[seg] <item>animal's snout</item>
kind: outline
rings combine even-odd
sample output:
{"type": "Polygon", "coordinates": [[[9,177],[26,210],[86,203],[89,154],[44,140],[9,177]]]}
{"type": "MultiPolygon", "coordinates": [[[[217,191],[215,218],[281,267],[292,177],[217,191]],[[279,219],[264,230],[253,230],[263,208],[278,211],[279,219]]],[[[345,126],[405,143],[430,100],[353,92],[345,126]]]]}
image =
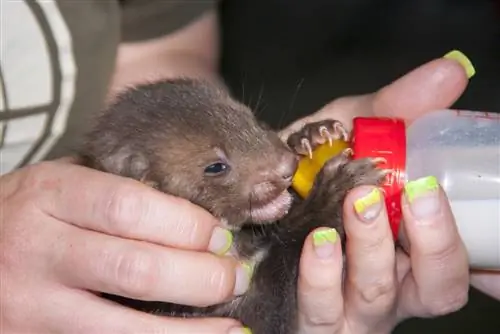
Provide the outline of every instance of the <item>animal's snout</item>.
{"type": "Polygon", "coordinates": [[[299,158],[291,152],[287,151],[282,156],[277,166],[276,170],[276,174],[280,176],[286,183],[291,183],[294,175],[297,169],[298,165],[299,158]]]}
{"type": "Polygon", "coordinates": [[[279,155],[275,155],[277,159],[275,159],[271,164],[268,160],[264,167],[259,168],[255,179],[253,179],[251,192],[253,201],[265,202],[274,199],[285,191],[289,187],[290,187],[298,165],[299,158],[293,153],[291,151],[285,150],[279,155]]]}

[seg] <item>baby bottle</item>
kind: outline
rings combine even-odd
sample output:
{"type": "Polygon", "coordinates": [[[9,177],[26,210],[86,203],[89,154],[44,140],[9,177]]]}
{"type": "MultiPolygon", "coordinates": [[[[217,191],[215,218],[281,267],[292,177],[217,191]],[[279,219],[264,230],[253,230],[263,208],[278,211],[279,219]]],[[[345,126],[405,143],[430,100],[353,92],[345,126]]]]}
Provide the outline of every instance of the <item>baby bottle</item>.
{"type": "MultiPolygon", "coordinates": [[[[344,143],[352,148],[354,159],[373,157],[381,157],[387,161],[379,166],[391,171],[383,186],[385,193],[385,202],[392,230],[395,238],[399,237],[399,226],[402,219],[401,206],[401,193],[406,182],[430,175],[435,176],[446,193],[460,234],[468,252],[471,268],[500,269],[500,114],[470,111],[452,110],[440,110],[422,116],[407,127],[402,120],[389,118],[370,118],[362,117],[354,119],[350,143],[344,143]]],[[[300,164],[297,173],[300,177],[306,175],[300,164]]],[[[330,158],[340,151],[340,147],[336,152],[330,151],[330,158]]],[[[304,188],[305,180],[300,180],[299,184],[304,188]]]]}

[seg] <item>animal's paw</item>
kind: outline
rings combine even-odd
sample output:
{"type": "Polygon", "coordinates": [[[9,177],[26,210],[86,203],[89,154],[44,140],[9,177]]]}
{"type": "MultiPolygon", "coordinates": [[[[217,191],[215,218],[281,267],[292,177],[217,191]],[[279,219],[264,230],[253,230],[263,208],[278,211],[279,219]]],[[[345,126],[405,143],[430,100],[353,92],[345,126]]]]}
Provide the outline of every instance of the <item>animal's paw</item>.
{"type": "Polygon", "coordinates": [[[287,145],[298,154],[312,157],[312,152],[317,146],[327,142],[331,145],[333,141],[337,139],[348,140],[348,133],[342,123],[336,120],[330,119],[306,124],[298,131],[290,135],[287,141],[287,145]]]}
{"type": "Polygon", "coordinates": [[[356,187],[364,185],[369,185],[380,186],[384,181],[386,177],[391,171],[378,168],[378,164],[385,161],[383,158],[368,158],[356,160],[351,159],[352,149],[345,149],[342,153],[330,159],[323,167],[317,177],[315,184],[315,192],[327,201],[337,198],[342,200],[349,191],[356,187]]]}

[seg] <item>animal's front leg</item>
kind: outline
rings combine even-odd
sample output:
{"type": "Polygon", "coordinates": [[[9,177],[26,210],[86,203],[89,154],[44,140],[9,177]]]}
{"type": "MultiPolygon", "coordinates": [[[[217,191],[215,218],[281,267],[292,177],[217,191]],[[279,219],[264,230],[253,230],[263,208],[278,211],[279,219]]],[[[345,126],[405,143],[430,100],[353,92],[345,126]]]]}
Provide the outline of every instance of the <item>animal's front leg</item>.
{"type": "MultiPolygon", "coordinates": [[[[238,317],[251,327],[255,334],[295,334],[297,330],[297,285],[299,264],[303,246],[307,236],[313,229],[324,226],[336,228],[340,236],[344,239],[344,232],[342,218],[344,200],[348,192],[357,186],[366,185],[379,185],[384,179],[386,172],[377,168],[378,159],[351,160],[350,150],[346,150],[337,156],[328,160],[316,178],[312,191],[306,200],[294,206],[286,217],[278,224],[276,229],[271,235],[270,246],[266,255],[258,266],[253,279],[252,287],[240,304],[238,310],[238,317]]],[[[339,122],[331,120],[307,125],[289,138],[288,145],[305,156],[318,145],[336,137],[346,139],[343,129],[339,122]]]]}
{"type": "Polygon", "coordinates": [[[305,125],[299,130],[288,137],[287,144],[293,151],[300,155],[312,157],[312,151],[318,146],[327,142],[331,145],[334,140],[340,139],[346,141],[348,140],[348,133],[347,131],[340,121],[332,119],[328,119],[322,121],[309,123],[305,125]]]}
{"type": "Polygon", "coordinates": [[[336,228],[343,241],[344,239],[343,216],[344,202],[347,195],[351,190],[359,186],[367,185],[380,186],[388,173],[388,171],[376,167],[384,159],[373,158],[354,160],[351,158],[352,150],[346,149],[339,155],[330,159],[323,167],[317,176],[312,190],[309,196],[304,203],[306,212],[310,212],[311,218],[318,226],[328,226],[336,228]]]}

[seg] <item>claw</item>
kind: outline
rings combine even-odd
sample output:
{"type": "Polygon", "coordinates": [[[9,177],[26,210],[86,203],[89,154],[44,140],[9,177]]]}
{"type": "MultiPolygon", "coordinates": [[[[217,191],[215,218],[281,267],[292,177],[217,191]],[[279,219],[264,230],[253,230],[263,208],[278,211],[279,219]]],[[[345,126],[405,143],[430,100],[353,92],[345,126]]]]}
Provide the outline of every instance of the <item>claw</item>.
{"type": "Polygon", "coordinates": [[[380,169],[380,173],[384,176],[386,176],[392,173],[393,171],[389,169],[380,169]]]}
{"type": "Polygon", "coordinates": [[[348,139],[348,134],[347,132],[341,123],[335,123],[334,126],[333,126],[337,133],[340,133],[341,137],[342,140],[347,141],[348,139]]]}
{"type": "Polygon", "coordinates": [[[308,139],[307,138],[303,138],[301,141],[301,143],[303,147],[308,153],[310,159],[312,159],[312,154],[313,156],[312,149],[312,148],[308,139]]]}
{"type": "Polygon", "coordinates": [[[329,143],[329,146],[331,146],[333,145],[333,141],[334,137],[333,137],[325,126],[321,126],[319,129],[320,135],[327,138],[329,143]]]}
{"type": "Polygon", "coordinates": [[[386,182],[387,181],[387,177],[392,173],[392,170],[386,169],[383,169],[379,170],[380,175],[380,179],[384,181],[382,182],[386,182]]]}
{"type": "Polygon", "coordinates": [[[348,157],[352,156],[353,154],[353,150],[351,148],[347,148],[343,150],[342,153],[344,155],[348,157]]]}
{"type": "Polygon", "coordinates": [[[372,161],[374,164],[378,164],[377,165],[382,163],[383,164],[387,164],[387,159],[386,159],[382,157],[375,157],[377,158],[373,158],[372,161]]]}

